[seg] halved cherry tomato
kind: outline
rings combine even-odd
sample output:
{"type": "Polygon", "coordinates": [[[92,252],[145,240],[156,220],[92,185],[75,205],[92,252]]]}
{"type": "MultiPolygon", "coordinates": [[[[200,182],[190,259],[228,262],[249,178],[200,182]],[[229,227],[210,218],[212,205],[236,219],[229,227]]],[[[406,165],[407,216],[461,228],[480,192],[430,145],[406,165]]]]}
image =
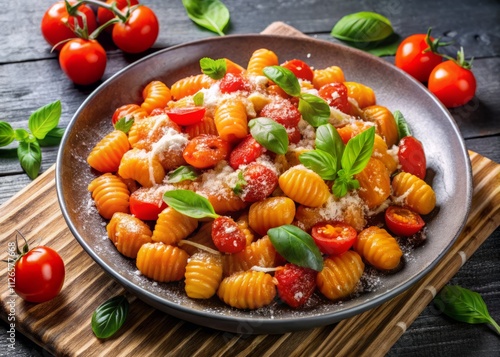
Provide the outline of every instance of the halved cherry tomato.
{"type": "Polygon", "coordinates": [[[239,186],[238,195],[246,202],[253,202],[260,201],[271,195],[278,185],[278,177],[275,171],[268,167],[260,163],[252,162],[242,171],[243,179],[239,186]]]}
{"type": "Polygon", "coordinates": [[[212,229],[211,233],[213,242],[219,251],[230,254],[242,251],[246,245],[246,238],[244,233],[235,221],[231,217],[223,216],[219,216],[212,222],[212,229]]]}
{"type": "Polygon", "coordinates": [[[274,120],[286,128],[292,128],[297,126],[302,116],[295,105],[289,100],[284,99],[282,100],[276,100],[269,103],[264,106],[260,112],[260,116],[269,118],[274,120]]]}
{"type": "Polygon", "coordinates": [[[316,287],[316,280],[317,272],[312,269],[301,267],[291,263],[287,263],[286,265],[279,267],[276,271],[274,276],[277,282],[277,287],[280,298],[288,305],[294,308],[298,308],[306,303],[313,293],[316,287]]]}
{"type": "Polygon", "coordinates": [[[399,146],[398,157],[399,161],[401,165],[401,169],[406,172],[410,173],[422,179],[425,179],[426,171],[426,158],[424,150],[422,145],[420,141],[412,136],[406,136],[400,140],[399,146]]]}
{"type": "Polygon", "coordinates": [[[169,117],[172,121],[179,125],[190,125],[198,123],[202,121],[204,117],[206,111],[206,107],[201,107],[195,106],[197,107],[186,107],[174,108],[164,111],[169,117]]]}
{"type": "Polygon", "coordinates": [[[357,232],[352,226],[342,222],[334,222],[332,223],[319,223],[313,226],[311,234],[316,244],[322,253],[329,255],[339,255],[349,250],[356,240],[357,232]]]}
{"type": "Polygon", "coordinates": [[[241,165],[245,165],[255,161],[264,151],[264,147],[256,141],[251,134],[248,134],[246,138],[242,141],[231,151],[229,159],[229,163],[232,168],[236,170],[241,165]]]}
{"type": "Polygon", "coordinates": [[[154,190],[150,188],[141,187],[132,193],[130,196],[129,202],[130,212],[138,218],[142,220],[156,220],[163,209],[167,207],[166,203],[162,200],[163,192],[160,190],[154,190]]]}
{"type": "Polygon", "coordinates": [[[314,74],[310,66],[303,61],[298,59],[293,59],[281,64],[281,66],[286,68],[293,72],[297,78],[305,80],[306,80],[312,83],[314,74]]]}
{"type": "Polygon", "coordinates": [[[219,86],[221,93],[230,93],[242,90],[249,90],[250,88],[248,82],[239,74],[230,73],[226,73],[220,82],[219,86]]]}
{"type": "Polygon", "coordinates": [[[123,51],[129,53],[138,53],[146,51],[154,45],[159,33],[159,22],[154,12],[146,6],[140,5],[131,12],[130,16],[125,23],[121,22],[115,24],[112,31],[112,39],[115,45],[123,51]]]}
{"type": "Polygon", "coordinates": [[[396,235],[401,236],[410,236],[420,231],[424,227],[425,223],[419,214],[415,212],[408,208],[396,206],[389,206],[385,212],[385,221],[387,226],[390,231],[396,235]]]}
{"type": "Polygon", "coordinates": [[[344,113],[348,113],[350,108],[348,100],[348,91],[346,86],[342,83],[328,83],[320,88],[317,94],[327,102],[329,106],[336,108],[344,113]]]}

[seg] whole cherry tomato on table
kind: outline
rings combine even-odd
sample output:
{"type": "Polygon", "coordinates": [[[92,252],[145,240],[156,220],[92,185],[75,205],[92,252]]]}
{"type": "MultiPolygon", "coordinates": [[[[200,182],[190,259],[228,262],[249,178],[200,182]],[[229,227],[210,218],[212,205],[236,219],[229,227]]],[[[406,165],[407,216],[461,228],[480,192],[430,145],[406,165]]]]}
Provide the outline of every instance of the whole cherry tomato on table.
{"type": "Polygon", "coordinates": [[[470,69],[471,65],[464,60],[463,48],[457,55],[457,60],[450,60],[443,62],[434,68],[429,77],[428,88],[447,108],[451,108],[461,106],[467,103],[474,97],[476,89],[476,80],[474,75],[470,69]]]}
{"type": "Polygon", "coordinates": [[[65,274],[64,262],[58,253],[50,247],[42,246],[37,247],[31,250],[25,245],[24,251],[28,251],[20,256],[14,265],[15,283],[13,287],[17,295],[27,301],[39,303],[50,300],[57,296],[61,290],[64,282],[65,274]]]}
{"type": "Polygon", "coordinates": [[[413,174],[421,179],[425,179],[426,173],[426,158],[423,146],[420,141],[412,136],[406,136],[400,140],[398,154],[398,158],[401,165],[401,169],[406,172],[413,174]]]}
{"type": "Polygon", "coordinates": [[[138,53],[143,52],[152,47],[158,37],[159,29],[159,22],[154,12],[149,8],[143,5],[140,5],[131,12],[126,22],[119,22],[114,25],[112,32],[112,39],[115,45],[123,51],[129,53],[138,53]]]}
{"type": "MultiPolygon", "coordinates": [[[[42,19],[41,26],[41,32],[46,41],[52,46],[69,39],[77,37],[74,31],[75,29],[75,21],[81,29],[84,27],[84,21],[82,16],[70,16],[67,11],[66,6],[64,1],[58,1],[49,8],[45,13],[42,19]]],[[[89,34],[97,28],[96,18],[92,9],[85,5],[78,6],[78,11],[82,13],[86,19],[87,29],[89,34]]],[[[61,50],[64,44],[60,44],[54,49],[61,50]]],[[[70,4],[75,4],[77,1],[70,1],[70,4]]]]}
{"type": "Polygon", "coordinates": [[[319,223],[312,227],[311,235],[314,241],[322,253],[329,255],[339,255],[350,249],[357,237],[357,231],[351,226],[342,222],[335,222],[333,223],[319,223]]]}
{"type": "Polygon", "coordinates": [[[95,40],[87,40],[79,38],[75,38],[66,43],[61,50],[59,57],[59,62],[62,69],[73,82],[80,85],[88,85],[96,82],[101,79],[105,71],[107,59],[105,51],[99,43],[95,40]]]}
{"type": "Polygon", "coordinates": [[[396,206],[389,206],[385,212],[385,221],[387,226],[390,231],[399,236],[410,236],[418,232],[422,229],[425,224],[423,220],[419,214],[415,212],[408,208],[396,206]]]}
{"type": "Polygon", "coordinates": [[[395,57],[395,65],[421,82],[427,82],[430,74],[435,67],[442,62],[443,58],[437,52],[438,47],[447,44],[440,44],[438,39],[430,37],[430,31],[426,34],[415,34],[408,37],[403,40],[398,47],[395,57]]]}

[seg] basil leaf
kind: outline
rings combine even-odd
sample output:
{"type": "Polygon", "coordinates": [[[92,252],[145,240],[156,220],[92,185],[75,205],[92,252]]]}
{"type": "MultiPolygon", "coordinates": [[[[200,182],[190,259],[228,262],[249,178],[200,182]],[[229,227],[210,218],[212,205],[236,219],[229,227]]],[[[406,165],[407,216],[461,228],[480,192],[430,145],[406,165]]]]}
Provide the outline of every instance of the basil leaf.
{"type": "Polygon", "coordinates": [[[226,6],[220,0],[181,0],[187,12],[189,18],[198,25],[218,34],[222,37],[224,35],[223,31],[229,22],[230,18],[230,13],[226,6]]]}
{"type": "Polygon", "coordinates": [[[56,127],[49,131],[46,135],[44,139],[37,140],[42,147],[53,146],[59,145],[65,130],[64,129],[59,127],[56,127]]]}
{"type": "Polygon", "coordinates": [[[14,141],[15,137],[15,133],[14,130],[10,124],[6,122],[2,121],[0,121],[0,147],[9,145],[10,143],[14,141]]]}
{"type": "Polygon", "coordinates": [[[17,149],[17,153],[21,166],[32,180],[38,176],[41,165],[41,161],[42,157],[40,147],[37,141],[32,142],[20,141],[17,149]]]}
{"type": "Polygon", "coordinates": [[[265,76],[275,83],[289,95],[295,97],[299,96],[301,92],[301,88],[298,80],[294,73],[290,70],[284,67],[278,66],[271,66],[263,68],[263,72],[265,76]]]}
{"type": "Polygon", "coordinates": [[[199,173],[198,172],[194,167],[190,166],[180,166],[169,174],[167,181],[167,183],[174,183],[181,182],[187,180],[194,180],[198,177],[199,173]]]}
{"type": "Polygon", "coordinates": [[[223,78],[227,71],[227,67],[225,59],[219,59],[215,60],[207,57],[205,57],[199,60],[202,72],[213,79],[217,80],[223,78]]]}
{"type": "Polygon", "coordinates": [[[125,117],[121,117],[115,124],[115,129],[124,132],[125,134],[128,133],[132,126],[134,122],[134,119],[129,118],[125,117]]]}
{"type": "Polygon", "coordinates": [[[329,122],[330,114],[330,108],[326,101],[321,98],[311,94],[307,93],[303,93],[300,95],[298,109],[301,114],[304,120],[314,127],[318,127],[329,122]]]}
{"type": "Polygon", "coordinates": [[[390,21],[386,17],[374,12],[358,12],[342,17],[333,28],[330,35],[341,40],[353,42],[371,42],[383,40],[393,33],[393,29],[390,21]]]}
{"type": "Polygon", "coordinates": [[[204,93],[200,91],[193,96],[193,101],[195,106],[203,106],[204,102],[204,93]]]}
{"type": "Polygon", "coordinates": [[[345,148],[341,161],[342,168],[351,175],[355,175],[363,170],[367,164],[373,151],[375,132],[375,127],[372,127],[351,138],[348,142],[345,148]]]}
{"type": "Polygon", "coordinates": [[[129,308],[129,304],[125,296],[121,295],[112,298],[101,304],[93,313],[91,321],[92,330],[97,337],[102,339],[109,338],[119,330],[125,322],[128,315],[129,308]]]}
{"type": "Polygon", "coordinates": [[[448,316],[459,321],[471,324],[488,323],[494,326],[498,334],[500,334],[500,327],[490,315],[487,309],[487,306],[479,293],[458,286],[448,285],[445,286],[434,300],[434,302],[438,309],[448,316]]]}
{"type": "Polygon", "coordinates": [[[243,193],[243,190],[248,184],[244,177],[243,171],[239,171],[238,176],[237,182],[236,183],[232,190],[237,195],[239,195],[243,193]]]}
{"type": "Polygon", "coordinates": [[[338,177],[335,181],[333,186],[332,187],[332,193],[336,196],[334,197],[340,198],[346,195],[348,191],[348,186],[346,182],[338,179],[338,177]]]}
{"type": "Polygon", "coordinates": [[[32,134],[38,139],[43,139],[45,135],[58,125],[61,114],[61,103],[58,99],[57,101],[48,104],[38,109],[30,115],[28,122],[28,127],[32,134]]]}
{"type": "Polygon", "coordinates": [[[299,160],[304,166],[317,173],[324,180],[334,180],[336,177],[336,172],[337,160],[333,156],[326,152],[321,150],[314,150],[306,152],[299,155],[299,160]]]}
{"type": "Polygon", "coordinates": [[[313,269],[320,272],[323,268],[323,259],[319,250],[311,236],[296,226],[290,225],[284,225],[276,228],[269,229],[267,233],[273,245],[278,253],[284,257],[288,261],[299,266],[313,269]]]}
{"type": "Polygon", "coordinates": [[[19,129],[15,129],[14,134],[15,140],[19,141],[20,142],[32,142],[37,139],[33,137],[31,137],[35,140],[27,140],[30,138],[30,134],[27,130],[22,128],[17,128],[19,129]]]}
{"type": "Polygon", "coordinates": [[[345,146],[337,130],[333,125],[329,124],[325,124],[318,127],[316,131],[316,135],[315,144],[316,148],[327,152],[333,156],[336,160],[336,165],[335,170],[337,171],[341,169],[341,158],[343,154],[345,146]]]}
{"type": "Polygon", "coordinates": [[[250,120],[248,123],[251,135],[255,138],[256,141],[267,149],[275,153],[284,155],[287,151],[289,142],[288,139],[288,135],[284,126],[269,118],[261,117],[250,120]]]}
{"type": "Polygon", "coordinates": [[[388,56],[392,56],[396,54],[398,48],[401,41],[400,36],[394,33],[382,41],[371,43],[374,45],[366,47],[364,50],[374,55],[379,57],[388,56]]]}
{"type": "Polygon", "coordinates": [[[399,140],[406,136],[411,136],[412,134],[408,125],[402,113],[398,110],[397,109],[394,113],[394,118],[396,122],[397,126],[399,140]]]}
{"type": "Polygon", "coordinates": [[[199,219],[208,217],[217,218],[218,216],[215,212],[210,202],[204,197],[192,191],[177,189],[179,190],[168,191],[164,193],[163,200],[168,206],[185,215],[190,217],[199,219]]]}

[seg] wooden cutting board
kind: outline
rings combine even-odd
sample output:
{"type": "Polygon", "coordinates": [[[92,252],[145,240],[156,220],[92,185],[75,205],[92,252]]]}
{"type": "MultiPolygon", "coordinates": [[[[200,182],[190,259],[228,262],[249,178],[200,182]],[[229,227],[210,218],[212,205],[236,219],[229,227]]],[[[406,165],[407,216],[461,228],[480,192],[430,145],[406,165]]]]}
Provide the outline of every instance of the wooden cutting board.
{"type": "MultiPolygon", "coordinates": [[[[31,184],[0,207],[0,243],[3,248],[15,240],[15,230],[20,230],[33,245],[49,245],[60,253],[66,264],[66,278],[63,290],[57,298],[42,304],[30,304],[9,293],[8,289],[2,289],[0,297],[0,315],[6,322],[12,307],[15,311],[15,328],[52,353],[59,356],[102,355],[138,356],[145,355],[206,356],[235,355],[244,356],[307,356],[385,355],[406,329],[432,300],[434,296],[456,273],[465,262],[500,224],[500,165],[474,152],[469,152],[472,164],[474,192],[471,210],[466,226],[454,245],[437,266],[419,282],[406,292],[376,308],[335,324],[306,331],[275,335],[240,335],[208,329],[178,319],[157,310],[135,298],[130,296],[131,307],[127,321],[119,333],[109,340],[101,341],[93,335],[90,325],[91,315],[96,308],[107,299],[124,292],[123,288],[108,276],[84,251],[70,232],[61,213],[57,199],[55,185],[55,166],[53,166],[31,184]]],[[[282,23],[274,23],[264,33],[305,36],[296,30],[282,23]]],[[[0,271],[6,282],[7,266],[2,263],[0,271]]]]}

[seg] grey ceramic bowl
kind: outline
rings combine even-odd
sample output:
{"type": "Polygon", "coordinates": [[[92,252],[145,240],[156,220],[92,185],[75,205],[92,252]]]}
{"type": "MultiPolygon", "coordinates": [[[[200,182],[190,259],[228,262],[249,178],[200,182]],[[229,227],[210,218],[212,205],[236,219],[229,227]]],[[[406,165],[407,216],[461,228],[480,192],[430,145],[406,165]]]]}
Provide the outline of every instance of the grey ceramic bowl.
{"type": "Polygon", "coordinates": [[[469,158],[458,128],[447,110],[420,84],[387,62],[357,50],[319,40],[260,35],[215,38],[173,47],[154,54],[129,66],[112,77],[91,94],[75,114],[68,127],[60,148],[57,164],[57,190],[61,209],[71,231],[88,254],[108,273],[128,290],[152,306],[177,317],[201,325],[237,333],[280,333],[311,328],[333,323],[375,307],[408,289],[434,267],[450,247],[460,232],[467,218],[472,192],[472,178],[469,158]],[[216,297],[206,302],[188,299],[184,293],[182,283],[156,284],[139,274],[133,261],[120,255],[106,236],[104,221],[95,211],[89,208],[90,197],[86,186],[95,176],[86,162],[86,157],[95,144],[112,128],[110,119],[116,107],[129,103],[141,103],[141,89],[152,79],[161,80],[169,86],[182,77],[199,73],[199,59],[203,57],[218,58],[226,57],[245,66],[253,50],[267,48],[276,52],[281,62],[298,57],[318,69],[334,65],[342,67],[347,80],[361,82],[375,89],[378,103],[388,107],[391,111],[400,110],[405,116],[415,136],[421,140],[426,152],[431,183],[437,195],[437,208],[435,216],[428,222],[427,242],[406,255],[404,268],[396,274],[372,276],[365,281],[366,290],[353,298],[339,303],[328,302],[316,296],[305,309],[295,311],[277,302],[270,307],[255,311],[240,311],[222,304],[216,297]]]}

